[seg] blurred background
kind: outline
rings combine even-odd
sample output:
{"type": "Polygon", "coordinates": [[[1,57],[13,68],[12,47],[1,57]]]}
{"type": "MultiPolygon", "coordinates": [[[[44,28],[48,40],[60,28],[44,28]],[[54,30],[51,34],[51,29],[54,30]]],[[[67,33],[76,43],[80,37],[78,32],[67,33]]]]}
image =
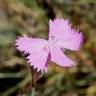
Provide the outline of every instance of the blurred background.
{"type": "Polygon", "coordinates": [[[77,62],[77,66],[70,68],[61,68],[61,67],[51,63],[48,67],[49,67],[48,72],[47,74],[43,75],[43,77],[38,80],[36,88],[38,92],[39,96],[96,96],[96,0],[0,0],[0,96],[31,96],[31,92],[32,86],[31,81],[31,69],[29,65],[26,61],[25,59],[19,51],[17,51],[15,46],[14,46],[16,38],[21,35],[23,34],[27,34],[29,36],[37,37],[47,39],[48,37],[48,33],[49,27],[48,25],[49,19],[60,18],[69,19],[72,24],[72,27],[76,29],[80,29],[80,32],[83,32],[84,36],[84,40],[81,49],[78,51],[72,52],[68,50],[64,53],[77,62]]]}

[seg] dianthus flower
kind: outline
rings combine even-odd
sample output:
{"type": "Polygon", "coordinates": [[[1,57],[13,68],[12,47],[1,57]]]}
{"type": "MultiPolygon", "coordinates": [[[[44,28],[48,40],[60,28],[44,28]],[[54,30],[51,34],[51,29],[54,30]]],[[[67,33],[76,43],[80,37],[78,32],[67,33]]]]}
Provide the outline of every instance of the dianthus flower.
{"type": "Polygon", "coordinates": [[[29,63],[34,67],[32,68],[37,69],[38,73],[40,71],[45,71],[47,72],[48,65],[48,61],[51,61],[61,66],[65,67],[69,67],[74,65],[76,63],[74,62],[66,56],[63,52],[67,50],[65,49],[73,50],[77,50],[79,49],[83,39],[82,33],[71,28],[71,25],[68,20],[60,19],[53,19],[55,20],[50,20],[49,23],[49,36],[48,40],[38,38],[34,38],[26,36],[25,35],[21,37],[18,37],[17,41],[16,39],[16,43],[17,49],[24,52],[24,54],[28,53],[29,54],[26,58],[28,59],[28,63],[29,63]]]}

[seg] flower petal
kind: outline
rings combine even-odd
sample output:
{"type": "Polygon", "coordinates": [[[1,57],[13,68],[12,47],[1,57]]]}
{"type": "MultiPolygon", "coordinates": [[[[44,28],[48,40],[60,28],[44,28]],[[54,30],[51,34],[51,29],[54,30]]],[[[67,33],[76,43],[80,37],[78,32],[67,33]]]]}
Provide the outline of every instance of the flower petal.
{"type": "Polygon", "coordinates": [[[27,57],[29,64],[30,62],[34,69],[37,69],[37,71],[47,71],[47,65],[46,65],[48,62],[48,53],[47,53],[43,50],[38,50],[40,51],[37,50],[33,52],[27,57]]]}
{"type": "Polygon", "coordinates": [[[20,51],[24,51],[25,53],[29,53],[30,55],[30,52],[34,52],[32,51],[37,50],[44,49],[42,48],[46,45],[47,41],[43,39],[33,38],[25,36],[24,37],[20,37],[16,40],[16,44],[14,44],[18,47],[16,48],[20,50],[20,51]]]}
{"type": "Polygon", "coordinates": [[[51,50],[51,61],[61,66],[65,67],[69,67],[74,65],[74,62],[68,58],[68,57],[64,55],[62,51],[59,47],[54,47],[54,46],[50,48],[51,50]]]}
{"type": "Polygon", "coordinates": [[[82,33],[76,32],[77,31],[71,28],[71,24],[69,24],[68,20],[60,19],[54,19],[54,21],[50,20],[49,23],[49,41],[51,41],[52,43],[53,38],[56,42],[56,45],[62,48],[73,50],[78,50],[83,40],[83,38],[82,33]]]}
{"type": "Polygon", "coordinates": [[[49,40],[51,36],[52,37],[56,37],[54,38],[61,40],[71,31],[69,31],[69,27],[71,27],[68,21],[69,20],[59,19],[55,19],[52,21],[51,19],[49,22],[49,40]]]}
{"type": "Polygon", "coordinates": [[[63,40],[60,41],[59,39],[57,42],[57,45],[62,48],[67,49],[74,50],[78,50],[80,47],[83,40],[83,36],[82,33],[76,32],[72,32],[68,35],[70,36],[65,38],[67,39],[63,40]]]}

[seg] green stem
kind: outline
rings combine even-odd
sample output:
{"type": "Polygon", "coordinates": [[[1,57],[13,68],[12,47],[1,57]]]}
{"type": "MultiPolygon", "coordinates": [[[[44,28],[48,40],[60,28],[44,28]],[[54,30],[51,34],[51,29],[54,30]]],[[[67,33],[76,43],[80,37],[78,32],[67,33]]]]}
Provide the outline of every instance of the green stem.
{"type": "Polygon", "coordinates": [[[33,86],[32,91],[32,95],[30,96],[36,96],[35,86],[34,88],[33,86]]]}

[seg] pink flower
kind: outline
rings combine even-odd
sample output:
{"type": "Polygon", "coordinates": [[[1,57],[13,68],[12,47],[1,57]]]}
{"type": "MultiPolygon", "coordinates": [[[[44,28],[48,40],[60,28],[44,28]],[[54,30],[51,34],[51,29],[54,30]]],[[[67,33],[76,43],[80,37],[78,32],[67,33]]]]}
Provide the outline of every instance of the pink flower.
{"type": "Polygon", "coordinates": [[[18,48],[21,52],[22,50],[25,54],[27,53],[30,55],[25,58],[27,58],[29,63],[33,66],[34,69],[37,69],[37,71],[47,71],[48,61],[51,61],[61,66],[65,67],[69,67],[74,65],[75,63],[71,60],[64,54],[62,53],[67,49],[74,50],[78,50],[82,42],[83,38],[82,33],[76,32],[76,30],[72,29],[70,24],[69,24],[68,20],[60,19],[55,19],[52,21],[51,19],[49,22],[49,39],[47,40],[36,38],[26,37],[28,36],[19,37],[16,41],[17,50],[18,48]]]}

